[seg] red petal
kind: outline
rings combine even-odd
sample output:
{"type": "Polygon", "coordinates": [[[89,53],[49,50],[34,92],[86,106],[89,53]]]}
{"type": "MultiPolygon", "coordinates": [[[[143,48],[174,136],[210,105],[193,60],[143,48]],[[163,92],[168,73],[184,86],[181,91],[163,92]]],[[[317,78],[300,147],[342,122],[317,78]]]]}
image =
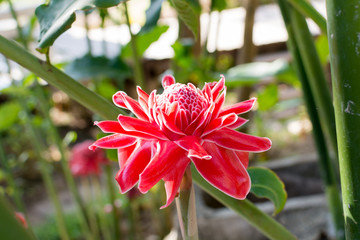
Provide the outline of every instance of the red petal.
{"type": "Polygon", "coordinates": [[[151,151],[152,143],[148,141],[140,141],[135,148],[130,156],[126,161],[123,167],[118,173],[115,178],[119,185],[122,193],[124,193],[131,189],[138,182],[140,173],[145,169],[151,158],[151,151]]]}
{"type": "Polygon", "coordinates": [[[166,204],[161,207],[160,209],[162,209],[169,206],[172,202],[176,196],[178,194],[180,185],[186,169],[190,162],[186,161],[178,161],[175,166],[163,179],[165,183],[165,187],[167,199],[166,204]]]}
{"type": "Polygon", "coordinates": [[[222,116],[230,113],[241,114],[250,111],[254,105],[256,100],[256,98],[251,98],[251,99],[229,106],[225,108],[221,111],[219,116],[222,116]]]}
{"type": "Polygon", "coordinates": [[[149,114],[148,113],[149,109],[148,103],[149,95],[138,86],[137,85],[138,101],[139,103],[142,108],[144,109],[145,113],[149,114]]]}
{"type": "Polygon", "coordinates": [[[267,150],[271,148],[271,140],[267,138],[249,135],[232,130],[227,128],[222,128],[224,129],[217,130],[205,136],[203,140],[215,143],[219,146],[226,148],[240,151],[257,152],[262,152],[267,150]]]}
{"type": "Polygon", "coordinates": [[[148,165],[146,166],[145,170],[141,173],[138,187],[141,193],[145,193],[164,177],[178,164],[185,164],[190,162],[190,159],[186,157],[186,151],[185,151],[174,143],[170,141],[159,141],[157,144],[157,150],[155,154],[148,165]]]}
{"type": "Polygon", "coordinates": [[[212,155],[212,159],[208,161],[204,161],[197,159],[192,159],[195,166],[201,175],[211,184],[215,187],[227,194],[237,199],[244,199],[249,192],[251,185],[250,178],[245,168],[239,160],[233,151],[219,147],[212,143],[204,143],[204,148],[212,155]]]}
{"type": "Polygon", "coordinates": [[[99,139],[92,144],[89,148],[89,149],[94,150],[97,148],[95,147],[106,148],[110,149],[123,148],[129,146],[135,143],[137,139],[133,137],[128,136],[121,134],[117,134],[117,133],[99,139]]]}
{"type": "Polygon", "coordinates": [[[220,91],[224,89],[225,85],[225,78],[222,74],[221,77],[221,78],[211,90],[212,94],[212,99],[215,101],[217,99],[218,95],[220,92],[220,91]]]}
{"type": "Polygon", "coordinates": [[[162,84],[163,88],[164,88],[173,84],[175,84],[175,80],[173,76],[169,75],[165,75],[162,80],[162,84]]]}
{"type": "Polygon", "coordinates": [[[226,91],[225,91],[220,95],[219,99],[218,97],[214,103],[215,104],[214,109],[212,112],[211,119],[214,119],[218,117],[220,112],[221,112],[221,109],[225,101],[225,99],[226,91]]]}
{"type": "Polygon", "coordinates": [[[161,131],[158,127],[153,124],[152,124],[147,121],[145,121],[138,119],[126,116],[119,115],[118,118],[120,124],[125,131],[130,134],[133,133],[142,134],[146,136],[151,136],[157,138],[157,139],[168,140],[168,139],[161,131]]]}
{"type": "Polygon", "coordinates": [[[124,93],[126,92],[120,91],[113,95],[113,101],[117,106],[128,109],[132,112],[140,119],[144,120],[148,120],[149,119],[147,115],[142,108],[138,102],[126,95],[128,94],[124,93]]]}
{"type": "Polygon", "coordinates": [[[138,139],[134,144],[123,148],[119,148],[117,149],[118,155],[118,161],[120,169],[121,170],[130,156],[133,152],[137,144],[138,139]]]}
{"type": "Polygon", "coordinates": [[[235,151],[235,155],[236,154],[238,158],[246,169],[248,167],[249,159],[249,152],[235,151]]]}
{"type": "Polygon", "coordinates": [[[171,121],[170,117],[165,114],[161,111],[160,112],[159,117],[161,118],[162,128],[163,129],[161,129],[168,138],[172,140],[175,140],[181,137],[185,136],[185,134],[171,121]]]}
{"type": "Polygon", "coordinates": [[[248,122],[249,121],[243,118],[239,117],[238,118],[237,120],[234,124],[227,126],[229,129],[234,129],[238,128],[248,122]]]}
{"type": "Polygon", "coordinates": [[[194,136],[187,136],[173,142],[177,143],[176,144],[185,150],[188,151],[187,157],[192,158],[197,158],[202,159],[209,160],[211,159],[211,155],[209,155],[201,145],[200,141],[202,140],[194,136]]]}
{"type": "Polygon", "coordinates": [[[216,130],[218,130],[225,127],[230,126],[234,124],[238,121],[238,118],[236,114],[232,113],[215,119],[210,122],[206,127],[202,135],[203,136],[207,135],[216,130]]]}
{"type": "Polygon", "coordinates": [[[117,121],[103,121],[99,122],[95,121],[94,124],[95,125],[99,127],[104,133],[123,133],[124,131],[119,122],[117,121]]]}

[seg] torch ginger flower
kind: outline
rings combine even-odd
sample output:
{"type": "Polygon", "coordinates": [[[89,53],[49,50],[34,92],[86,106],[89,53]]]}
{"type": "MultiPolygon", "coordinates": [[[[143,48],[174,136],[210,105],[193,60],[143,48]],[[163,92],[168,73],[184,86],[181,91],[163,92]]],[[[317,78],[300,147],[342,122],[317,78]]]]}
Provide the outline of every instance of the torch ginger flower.
{"type": "Polygon", "coordinates": [[[98,149],[94,151],[89,151],[88,146],[94,142],[91,140],[87,140],[77,144],[72,148],[72,155],[69,162],[69,166],[72,174],[75,176],[81,176],[96,175],[100,175],[101,171],[101,164],[108,164],[109,162],[105,155],[104,151],[102,149],[98,149]]]}
{"type": "Polygon", "coordinates": [[[119,115],[117,121],[94,122],[104,132],[113,134],[102,138],[93,143],[89,148],[93,150],[97,148],[113,148],[118,149],[118,157],[120,169],[116,176],[121,192],[125,193],[137,184],[140,192],[145,193],[161,180],[165,182],[167,201],[163,208],[168,206],[177,195],[181,181],[188,166],[192,162],[202,177],[215,187],[228,195],[237,199],[244,199],[249,192],[251,185],[250,178],[246,170],[248,163],[248,152],[260,152],[268,150],[271,146],[271,141],[267,138],[253,136],[238,132],[234,130],[248,121],[236,115],[247,112],[254,106],[255,98],[223,108],[226,93],[225,80],[223,76],[218,82],[206,83],[202,90],[198,89],[192,83],[186,84],[175,83],[175,79],[171,76],[165,76],[162,81],[164,89],[163,94],[157,94],[156,89],[149,95],[138,86],[138,101],[131,98],[124,92],[120,91],[113,95],[113,101],[117,106],[130,110],[137,118],[119,115]]]}

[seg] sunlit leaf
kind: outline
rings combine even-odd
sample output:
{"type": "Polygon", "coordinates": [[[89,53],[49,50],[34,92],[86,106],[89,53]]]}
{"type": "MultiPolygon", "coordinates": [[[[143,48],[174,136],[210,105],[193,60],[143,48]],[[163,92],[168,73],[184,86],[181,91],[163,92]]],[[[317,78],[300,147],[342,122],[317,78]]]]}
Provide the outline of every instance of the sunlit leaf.
{"type": "Polygon", "coordinates": [[[274,106],[278,101],[278,88],[276,84],[268,84],[263,90],[258,93],[258,98],[259,110],[264,111],[268,110],[274,106]]]}
{"type": "Polygon", "coordinates": [[[196,38],[197,38],[199,30],[199,15],[200,13],[196,11],[193,7],[191,2],[182,0],[171,0],[172,3],[179,17],[184,23],[193,33],[195,37],[196,38]]]}
{"type": "Polygon", "coordinates": [[[211,11],[221,11],[225,9],[226,9],[227,6],[226,1],[227,0],[212,0],[211,3],[211,11]]]}
{"type": "MultiPolygon", "coordinates": [[[[136,36],[136,42],[138,53],[141,57],[150,45],[158,40],[162,34],[166,32],[169,28],[170,27],[165,25],[163,26],[158,26],[154,27],[151,31],[147,32],[142,32],[136,36]]],[[[123,47],[121,54],[122,57],[128,57],[132,56],[132,54],[131,43],[129,42],[128,44],[123,47]]]]}
{"type": "Polygon", "coordinates": [[[131,74],[130,68],[119,58],[111,59],[101,56],[96,57],[90,55],[86,55],[82,57],[77,59],[76,59],[65,67],[65,72],[73,78],[80,81],[83,80],[109,78],[117,79],[121,81],[123,80],[131,74]]]}
{"type": "Polygon", "coordinates": [[[88,10],[96,7],[103,8],[108,8],[117,5],[125,0],[62,0],[60,1],[50,0],[50,3],[41,5],[34,11],[36,15],[40,24],[40,34],[39,43],[36,49],[41,52],[46,52],[46,51],[62,33],[69,29],[76,18],[75,11],[80,10],[88,10]]]}
{"type": "Polygon", "coordinates": [[[266,80],[270,78],[273,78],[285,72],[289,71],[290,66],[287,61],[286,61],[280,59],[273,62],[255,62],[246,64],[242,64],[229,69],[225,75],[226,79],[226,83],[228,87],[234,87],[246,85],[252,85],[261,82],[262,80],[266,80]]]}
{"type": "Polygon", "coordinates": [[[251,167],[247,169],[251,179],[251,192],[257,196],[260,197],[266,198],[272,201],[274,205],[275,209],[274,210],[274,214],[278,213],[284,208],[287,198],[287,194],[283,183],[280,179],[274,172],[269,169],[258,167],[251,167]]]}
{"type": "Polygon", "coordinates": [[[151,0],[150,6],[149,7],[146,11],[146,21],[144,26],[142,27],[141,31],[143,32],[147,32],[156,26],[158,21],[160,17],[160,13],[162,8],[162,4],[164,0],[151,0]]]}
{"type": "Polygon", "coordinates": [[[321,35],[316,39],[315,44],[320,60],[321,64],[324,65],[329,62],[329,47],[328,40],[326,35],[321,35]]]}
{"type": "Polygon", "coordinates": [[[18,115],[21,109],[20,105],[16,102],[6,102],[8,103],[1,104],[0,107],[0,132],[5,130],[12,126],[18,119],[18,115]]]}

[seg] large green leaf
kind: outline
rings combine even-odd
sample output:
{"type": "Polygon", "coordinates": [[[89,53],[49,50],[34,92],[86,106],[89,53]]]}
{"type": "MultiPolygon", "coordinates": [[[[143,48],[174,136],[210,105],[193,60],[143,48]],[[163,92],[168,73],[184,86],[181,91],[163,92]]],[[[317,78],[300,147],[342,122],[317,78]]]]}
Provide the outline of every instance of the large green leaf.
{"type": "Polygon", "coordinates": [[[283,182],[280,179],[274,172],[269,169],[265,168],[257,167],[251,167],[247,169],[251,179],[251,192],[257,196],[266,198],[270,200],[274,203],[275,208],[274,210],[274,214],[278,213],[284,208],[287,198],[287,194],[285,190],[283,182]]]}
{"type": "Polygon", "coordinates": [[[164,0],[151,0],[150,6],[149,7],[146,11],[146,20],[145,24],[141,30],[143,32],[147,32],[149,31],[157,25],[157,22],[160,16],[160,13],[162,8],[162,4],[164,0]]]}
{"type": "Polygon", "coordinates": [[[236,87],[246,85],[252,85],[270,77],[275,77],[284,73],[290,71],[291,68],[287,61],[286,61],[280,59],[273,62],[255,62],[246,64],[242,64],[229,69],[225,75],[226,79],[226,85],[229,87],[236,87]]]}
{"type": "Polygon", "coordinates": [[[197,38],[199,31],[199,23],[200,23],[199,19],[199,15],[200,13],[194,9],[193,4],[191,1],[181,0],[171,0],[173,6],[177,12],[178,16],[187,26],[193,33],[195,37],[196,38],[197,38]]]}
{"type": "Polygon", "coordinates": [[[13,101],[14,102],[8,102],[1,105],[0,106],[0,132],[5,130],[12,126],[17,120],[18,119],[18,115],[21,109],[18,103],[13,101]]]}
{"type": "Polygon", "coordinates": [[[124,80],[125,78],[131,75],[130,69],[120,58],[110,59],[103,56],[96,56],[86,55],[82,57],[77,59],[76,59],[65,67],[65,72],[73,78],[80,81],[83,80],[95,79],[104,78],[111,78],[116,79],[120,81],[124,80]]]}
{"type": "Polygon", "coordinates": [[[40,25],[40,34],[39,43],[36,49],[41,52],[46,52],[47,50],[61,34],[71,27],[71,25],[76,19],[75,11],[79,10],[90,9],[97,7],[102,8],[106,8],[118,5],[118,4],[125,0],[50,0],[50,3],[41,5],[34,11],[39,21],[40,25]]]}
{"type": "MultiPolygon", "coordinates": [[[[138,34],[136,38],[136,42],[139,56],[142,56],[146,50],[150,45],[158,40],[162,34],[168,30],[169,26],[163,25],[165,26],[158,26],[154,27],[151,31],[138,34]]],[[[131,42],[128,43],[128,44],[123,47],[121,54],[122,57],[131,57],[132,53],[131,42]]]]}

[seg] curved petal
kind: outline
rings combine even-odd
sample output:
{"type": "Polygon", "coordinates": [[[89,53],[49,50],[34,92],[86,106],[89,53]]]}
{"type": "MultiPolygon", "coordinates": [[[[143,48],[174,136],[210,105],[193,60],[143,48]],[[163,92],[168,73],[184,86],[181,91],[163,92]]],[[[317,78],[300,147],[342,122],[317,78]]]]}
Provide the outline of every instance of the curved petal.
{"type": "Polygon", "coordinates": [[[216,130],[218,130],[225,127],[230,126],[234,124],[238,121],[238,118],[236,114],[232,113],[215,119],[210,122],[206,127],[202,135],[203,136],[207,135],[216,130]]]}
{"type": "Polygon", "coordinates": [[[212,97],[214,101],[216,100],[218,96],[222,89],[223,90],[225,87],[225,79],[224,75],[221,75],[221,79],[217,82],[216,83],[211,89],[212,97]]]}
{"type": "Polygon", "coordinates": [[[237,121],[234,123],[228,126],[227,127],[227,128],[232,129],[236,129],[248,122],[248,120],[240,117],[238,117],[237,121]]]}
{"type": "Polygon", "coordinates": [[[119,185],[121,192],[124,193],[131,189],[139,181],[139,176],[144,169],[150,161],[151,157],[151,151],[152,143],[148,141],[139,141],[129,158],[126,161],[122,168],[117,174],[115,178],[119,185]]]}
{"type": "Polygon", "coordinates": [[[94,150],[98,147],[103,148],[114,149],[119,148],[123,148],[132,145],[136,142],[137,139],[133,137],[131,137],[121,134],[116,133],[99,139],[96,141],[90,146],[89,147],[90,150],[94,150]]]}
{"type": "Polygon", "coordinates": [[[168,139],[161,131],[158,127],[153,124],[152,124],[147,121],[145,121],[138,119],[126,116],[119,115],[118,118],[119,122],[121,126],[125,131],[126,132],[130,133],[134,132],[143,134],[157,138],[163,140],[168,140],[168,139]]]}
{"type": "Polygon", "coordinates": [[[143,120],[149,120],[148,116],[147,115],[142,108],[139,103],[130,97],[124,92],[123,91],[119,91],[113,95],[113,101],[117,106],[128,109],[135,114],[136,117],[143,120]]]}
{"type": "Polygon", "coordinates": [[[184,136],[186,135],[170,120],[169,116],[168,116],[161,111],[160,111],[158,116],[161,120],[161,129],[163,132],[169,139],[174,140],[175,140],[184,136]]]}
{"type": "Polygon", "coordinates": [[[242,165],[246,168],[248,167],[249,159],[249,152],[235,151],[235,153],[240,161],[241,161],[242,165]]]}
{"type": "Polygon", "coordinates": [[[95,121],[94,124],[95,125],[101,129],[104,133],[123,133],[124,131],[119,122],[117,121],[100,121],[102,122],[95,121]]]}
{"type": "Polygon", "coordinates": [[[164,177],[180,162],[186,162],[182,164],[190,163],[190,159],[186,157],[186,151],[181,148],[174,143],[170,141],[159,141],[157,144],[157,150],[150,162],[140,176],[138,189],[139,188],[140,192],[145,193],[164,177]]]}
{"type": "Polygon", "coordinates": [[[118,157],[118,161],[120,170],[122,169],[128,159],[135,149],[139,140],[138,140],[133,144],[123,148],[119,148],[117,149],[118,157]]]}
{"type": "Polygon", "coordinates": [[[138,101],[140,105],[143,109],[146,114],[148,115],[149,113],[149,108],[148,103],[149,95],[138,86],[137,85],[138,101]]]}
{"type": "Polygon", "coordinates": [[[245,168],[239,160],[233,151],[223,148],[219,147],[212,143],[204,143],[203,145],[207,152],[211,154],[213,158],[209,161],[202,161],[198,159],[192,159],[192,161],[199,172],[208,182],[221,191],[237,199],[244,199],[249,192],[251,187],[251,183],[250,178],[245,168]]]}
{"type": "Polygon", "coordinates": [[[166,204],[161,207],[160,209],[162,209],[170,205],[174,199],[177,195],[178,194],[182,179],[187,168],[189,164],[189,161],[178,161],[175,166],[169,173],[165,175],[163,179],[165,183],[165,187],[167,199],[166,204]]]}
{"type": "Polygon", "coordinates": [[[187,136],[173,142],[175,143],[180,147],[187,151],[188,151],[187,157],[191,158],[192,157],[202,159],[209,160],[212,158],[211,155],[209,155],[201,145],[200,141],[202,140],[194,136],[187,136]]]}
{"type": "Polygon", "coordinates": [[[240,114],[245,113],[251,110],[253,107],[256,101],[256,98],[251,98],[251,99],[226,107],[220,112],[219,116],[222,116],[231,113],[240,114]]]}
{"type": "Polygon", "coordinates": [[[222,128],[224,129],[217,130],[205,136],[202,140],[215,143],[219,146],[230,149],[235,150],[241,151],[256,152],[262,152],[267,150],[271,148],[271,141],[269,138],[261,137],[254,136],[238,132],[227,128],[222,128]]]}

